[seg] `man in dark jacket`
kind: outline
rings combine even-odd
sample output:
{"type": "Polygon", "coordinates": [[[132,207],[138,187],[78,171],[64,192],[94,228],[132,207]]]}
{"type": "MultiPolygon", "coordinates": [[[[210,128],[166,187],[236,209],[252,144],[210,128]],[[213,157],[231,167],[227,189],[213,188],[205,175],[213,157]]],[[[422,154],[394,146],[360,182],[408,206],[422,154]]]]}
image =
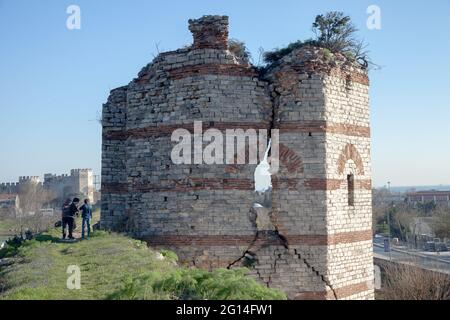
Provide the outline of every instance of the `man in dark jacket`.
{"type": "Polygon", "coordinates": [[[69,217],[69,212],[71,203],[71,199],[66,199],[62,207],[61,228],[62,226],[62,238],[65,239],[66,237],[66,225],[69,225],[69,222],[67,218],[69,217]]]}
{"type": "Polygon", "coordinates": [[[75,217],[78,216],[78,208],[79,198],[74,198],[71,203],[70,206],[63,206],[63,214],[62,223],[63,235],[63,239],[65,239],[66,235],[65,230],[67,224],[68,227],[68,239],[74,239],[73,235],[72,235],[75,223],[75,217]]]}

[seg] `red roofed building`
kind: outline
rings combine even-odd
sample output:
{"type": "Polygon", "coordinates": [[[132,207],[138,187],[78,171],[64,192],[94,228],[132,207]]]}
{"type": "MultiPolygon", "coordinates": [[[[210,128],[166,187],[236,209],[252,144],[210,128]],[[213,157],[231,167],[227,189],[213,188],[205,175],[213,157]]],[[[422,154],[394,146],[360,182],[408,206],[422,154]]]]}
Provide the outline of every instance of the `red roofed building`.
{"type": "Polygon", "coordinates": [[[428,191],[421,191],[409,193],[407,195],[407,202],[415,205],[418,203],[422,203],[433,202],[439,205],[446,205],[450,206],[450,191],[440,191],[432,190],[428,191]]]}

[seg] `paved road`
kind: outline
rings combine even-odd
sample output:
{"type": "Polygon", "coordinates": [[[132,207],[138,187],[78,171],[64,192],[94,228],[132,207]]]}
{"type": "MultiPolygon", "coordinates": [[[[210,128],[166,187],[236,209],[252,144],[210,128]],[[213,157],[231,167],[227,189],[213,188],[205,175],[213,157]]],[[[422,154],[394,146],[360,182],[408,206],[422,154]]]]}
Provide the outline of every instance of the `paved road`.
{"type": "Polygon", "coordinates": [[[392,261],[401,262],[406,262],[415,264],[427,269],[438,270],[443,271],[450,274],[450,256],[446,253],[441,253],[441,256],[438,257],[435,253],[421,252],[408,252],[403,248],[399,248],[393,247],[391,252],[384,252],[384,245],[374,242],[374,252],[375,256],[386,259],[392,259],[392,261]]]}

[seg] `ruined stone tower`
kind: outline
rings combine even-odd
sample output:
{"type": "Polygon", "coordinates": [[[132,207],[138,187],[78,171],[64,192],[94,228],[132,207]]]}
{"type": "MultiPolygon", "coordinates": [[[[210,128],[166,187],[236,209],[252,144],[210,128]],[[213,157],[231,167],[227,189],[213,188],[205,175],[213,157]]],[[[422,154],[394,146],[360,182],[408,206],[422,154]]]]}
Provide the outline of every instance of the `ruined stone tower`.
{"type": "Polygon", "coordinates": [[[281,288],[290,298],[307,299],[373,299],[373,275],[371,217],[371,184],[368,82],[366,71],[339,54],[330,54],[323,49],[308,46],[295,50],[272,66],[263,74],[228,50],[228,16],[206,16],[200,19],[188,21],[194,40],[193,45],[187,48],[161,54],[140,71],[138,77],[125,86],[113,90],[103,108],[102,195],[102,226],[109,229],[130,232],[154,246],[173,249],[184,263],[206,268],[247,266],[255,278],[271,287],[281,288]],[[279,129],[279,147],[280,169],[273,177],[272,208],[265,211],[254,208],[255,197],[253,176],[256,165],[242,164],[174,164],[171,159],[173,130],[181,128],[193,132],[194,121],[202,121],[204,129],[279,129]],[[266,213],[268,223],[261,223],[266,213]]]}

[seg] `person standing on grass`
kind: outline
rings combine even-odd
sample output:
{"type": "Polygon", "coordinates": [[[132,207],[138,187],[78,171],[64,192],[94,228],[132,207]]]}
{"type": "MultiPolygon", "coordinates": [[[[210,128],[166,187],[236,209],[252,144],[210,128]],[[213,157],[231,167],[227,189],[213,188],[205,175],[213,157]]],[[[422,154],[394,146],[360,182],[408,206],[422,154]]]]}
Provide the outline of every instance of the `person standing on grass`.
{"type": "Polygon", "coordinates": [[[92,216],[92,207],[90,203],[89,199],[85,199],[83,204],[80,208],[81,213],[82,211],[82,239],[86,238],[85,237],[85,227],[87,227],[87,238],[91,237],[90,236],[90,223],[92,216]]]}
{"type": "MultiPolygon", "coordinates": [[[[62,230],[62,238],[65,239],[66,237],[66,225],[69,226],[70,215],[70,211],[71,199],[66,199],[62,207],[62,218],[61,222],[62,230]]],[[[69,236],[71,236],[70,226],[69,229],[69,236]]]]}
{"type": "Polygon", "coordinates": [[[72,233],[75,227],[75,218],[79,215],[79,211],[78,206],[80,199],[75,197],[73,199],[69,209],[68,225],[69,229],[69,239],[74,239],[72,233]]]}

